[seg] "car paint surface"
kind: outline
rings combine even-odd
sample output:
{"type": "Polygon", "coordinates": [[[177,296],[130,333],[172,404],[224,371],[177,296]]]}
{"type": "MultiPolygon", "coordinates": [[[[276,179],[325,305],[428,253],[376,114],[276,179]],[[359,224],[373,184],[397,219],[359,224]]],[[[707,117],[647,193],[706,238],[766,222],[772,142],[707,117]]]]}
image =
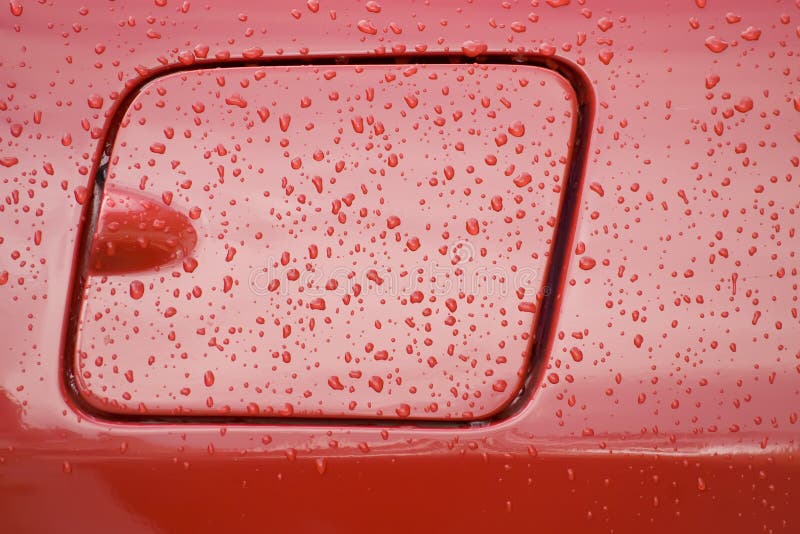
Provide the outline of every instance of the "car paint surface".
{"type": "Polygon", "coordinates": [[[200,70],[160,77],[143,88],[126,111],[115,139],[105,180],[106,197],[101,203],[77,329],[73,376],[83,400],[101,411],[143,416],[178,415],[456,420],[486,419],[514,400],[527,374],[534,325],[565,186],[577,105],[570,84],[551,70],[523,65],[432,64],[408,66],[391,64],[228,68],[200,70]],[[132,264],[120,248],[130,245],[132,258],[163,256],[164,242],[183,243],[182,221],[192,221],[200,243],[171,262],[115,273],[93,267],[98,263],[132,264]],[[153,211],[150,223],[140,215],[142,204],[177,212],[181,222],[153,211]],[[117,214],[128,196],[136,214],[129,223],[117,214]]]}
{"type": "Polygon", "coordinates": [[[800,403],[800,337],[798,319],[798,188],[800,10],[795,2],[496,2],[172,2],[12,2],[0,19],[0,295],[3,348],[0,357],[0,510],[8,532],[81,531],[219,531],[485,530],[711,532],[798,531],[798,415],[800,403]],[[532,358],[539,359],[526,402],[497,421],[471,426],[309,423],[113,421],[92,416],[76,404],[65,378],[76,255],[111,117],[131,92],[159,74],[204,64],[335,61],[337,57],[395,56],[412,63],[443,52],[480,60],[483,53],[531,55],[565,65],[584,75],[588,146],[582,175],[572,190],[572,223],[559,234],[568,254],[554,269],[553,293],[532,358]]]}

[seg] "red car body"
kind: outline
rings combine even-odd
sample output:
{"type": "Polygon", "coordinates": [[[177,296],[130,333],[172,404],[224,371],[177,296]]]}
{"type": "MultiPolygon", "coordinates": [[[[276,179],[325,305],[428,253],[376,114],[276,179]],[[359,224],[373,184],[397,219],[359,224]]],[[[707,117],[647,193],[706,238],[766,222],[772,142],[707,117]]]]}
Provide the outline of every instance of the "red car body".
{"type": "MultiPolygon", "coordinates": [[[[800,322],[798,318],[800,102],[800,11],[796,2],[690,2],[659,4],[628,1],[438,2],[176,2],[47,3],[12,0],[0,19],[0,332],[0,504],[4,532],[95,531],[465,531],[531,529],[547,532],[798,531],[799,507],[800,322]],[[213,68],[286,68],[371,65],[512,65],[549,71],[574,91],[575,108],[561,192],[552,209],[553,235],[531,334],[516,393],[471,414],[462,406],[452,420],[420,410],[418,420],[395,417],[396,403],[349,418],[344,404],[297,413],[247,411],[249,397],[227,396],[231,412],[212,413],[199,402],[183,413],[181,397],[160,403],[154,413],[96,401],[80,365],[87,293],[108,265],[92,264],[88,251],[103,237],[95,231],[92,210],[112,195],[114,179],[139,183],[140,175],[109,175],[105,198],[95,180],[127,128],[119,127],[127,111],[154,81],[213,68]]],[[[331,400],[340,385],[309,378],[297,367],[297,387],[331,400]]],[[[195,219],[176,201],[175,225],[191,219],[201,248],[214,219],[195,219]]],[[[183,378],[164,373],[149,376],[153,399],[159,387],[182,389],[183,378]]],[[[163,307],[132,311],[155,329],[168,323],[163,307]]],[[[371,328],[374,316],[361,315],[352,328],[371,328]]],[[[206,210],[231,209],[235,195],[206,210]]],[[[189,255],[195,237],[174,246],[189,255]]],[[[178,91],[169,103],[193,98],[178,91]]],[[[444,378],[433,379],[433,389],[445,388],[444,378]]],[[[100,303],[117,304],[112,292],[100,303]]],[[[160,120],[156,111],[141,120],[160,120]]],[[[206,172],[197,164],[187,174],[206,172]]]]}

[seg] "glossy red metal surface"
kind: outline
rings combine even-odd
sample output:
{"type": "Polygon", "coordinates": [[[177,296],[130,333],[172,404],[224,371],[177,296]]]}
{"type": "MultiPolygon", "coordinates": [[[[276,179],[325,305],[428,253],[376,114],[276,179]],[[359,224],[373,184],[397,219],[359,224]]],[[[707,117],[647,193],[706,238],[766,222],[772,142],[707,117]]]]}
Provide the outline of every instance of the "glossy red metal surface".
{"type": "Polygon", "coordinates": [[[397,2],[198,3],[166,1],[100,4],[13,2],[0,16],[0,192],[0,333],[5,341],[0,358],[0,506],[4,529],[11,532],[236,530],[323,531],[384,530],[610,532],[797,532],[799,389],[797,244],[799,111],[797,63],[799,10],[794,2],[691,2],[675,3],[546,1],[537,3],[397,2]],[[541,364],[531,380],[529,401],[501,422],[471,426],[363,425],[336,423],[106,421],[95,418],[76,405],[65,381],[73,279],[83,220],[114,110],[134,91],[158,75],[208,62],[328,61],[339,56],[397,55],[413,63],[417,56],[447,52],[478,57],[484,51],[548,58],[583,75],[580,93],[591,119],[585,167],[574,189],[571,224],[561,233],[570,251],[542,311],[549,325],[533,349],[541,364]]]}
{"type": "Polygon", "coordinates": [[[108,267],[88,279],[79,326],[74,375],[81,396],[100,411],[141,415],[192,415],[358,417],[394,419],[477,419],[499,411],[517,395],[527,371],[537,304],[541,299],[564,183],[576,112],[575,96],[567,82],[550,70],[522,65],[431,64],[209,69],[170,75],[151,82],[136,96],[124,116],[111,153],[98,233],[93,239],[90,266],[131,263],[131,272],[108,276],[108,267]],[[144,273],[139,265],[171,247],[156,247],[157,241],[180,243],[181,226],[152,211],[157,209],[191,218],[202,239],[190,258],[144,273]],[[151,198],[123,232],[117,215],[130,207],[119,200],[118,189],[140,190],[151,198]],[[120,257],[126,244],[134,255],[120,257]],[[146,213],[156,222],[139,223],[146,213]]]}
{"type": "Polygon", "coordinates": [[[188,217],[173,210],[160,199],[149,198],[137,191],[114,188],[104,191],[96,230],[92,234],[87,271],[102,279],[110,275],[133,272],[157,270],[163,266],[188,258],[197,242],[197,234],[188,217]]]}

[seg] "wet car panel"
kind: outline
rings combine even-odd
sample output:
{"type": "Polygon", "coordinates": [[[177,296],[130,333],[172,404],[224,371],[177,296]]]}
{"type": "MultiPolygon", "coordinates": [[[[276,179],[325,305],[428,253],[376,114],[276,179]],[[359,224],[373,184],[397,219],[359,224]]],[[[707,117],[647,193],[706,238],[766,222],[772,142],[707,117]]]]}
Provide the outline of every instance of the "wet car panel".
{"type": "Polygon", "coordinates": [[[0,12],[0,338],[0,510],[8,532],[100,531],[133,532],[264,530],[303,532],[369,530],[603,532],[797,532],[800,513],[796,504],[800,474],[797,270],[798,152],[798,11],[794,2],[668,2],[556,0],[540,2],[257,2],[30,2],[11,0],[0,12]],[[550,328],[537,333],[534,363],[514,412],[501,421],[445,422],[201,418],[99,417],[80,402],[73,383],[65,380],[74,348],[83,246],[114,117],[144,85],[163,75],[199,68],[376,60],[421,63],[438,54],[480,64],[497,55],[558,70],[579,90],[583,162],[563,204],[555,247],[564,249],[539,312],[550,328]]]}
{"type": "Polygon", "coordinates": [[[511,64],[376,65],[257,67],[198,70],[158,78],[140,90],[123,116],[112,150],[96,229],[93,234],[74,366],[75,381],[82,398],[101,411],[133,415],[364,417],[392,419],[477,419],[498,412],[516,396],[527,373],[534,327],[565,184],[577,106],[572,86],[551,69],[511,64]]]}

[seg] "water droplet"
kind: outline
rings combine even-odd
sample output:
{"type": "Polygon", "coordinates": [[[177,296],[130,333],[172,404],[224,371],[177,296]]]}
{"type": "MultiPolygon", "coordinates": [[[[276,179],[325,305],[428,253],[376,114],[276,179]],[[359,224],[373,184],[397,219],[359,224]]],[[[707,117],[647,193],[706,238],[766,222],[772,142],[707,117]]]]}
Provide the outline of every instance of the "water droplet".
{"type": "Polygon", "coordinates": [[[74,196],[78,204],[82,205],[86,203],[88,199],[89,195],[89,190],[84,186],[78,186],[74,191],[74,196]]]}
{"type": "Polygon", "coordinates": [[[103,97],[97,94],[91,94],[87,100],[88,106],[93,109],[98,109],[102,108],[103,102],[103,97]]]}
{"type": "Polygon", "coordinates": [[[204,382],[205,386],[210,387],[214,384],[215,380],[215,376],[213,372],[211,370],[207,370],[204,375],[204,382]]]}
{"type": "Polygon", "coordinates": [[[525,133],[525,126],[521,121],[516,121],[508,127],[508,131],[510,135],[517,137],[522,137],[525,133]]]}
{"type": "Polygon", "coordinates": [[[129,291],[131,297],[136,300],[140,299],[144,295],[145,287],[142,281],[138,280],[134,280],[130,282],[129,291]]]}
{"type": "Polygon", "coordinates": [[[741,113],[745,113],[753,109],[754,104],[752,99],[748,97],[743,97],[733,106],[737,111],[741,113]]]}
{"type": "Polygon", "coordinates": [[[370,22],[362,19],[363,20],[358,21],[357,26],[359,31],[366,34],[372,35],[376,35],[378,32],[376,27],[370,22]]]}
{"type": "Polygon", "coordinates": [[[750,41],[755,41],[759,39],[761,35],[761,30],[753,26],[750,26],[745,30],[739,35],[745,40],[750,41]]]}
{"type": "Polygon", "coordinates": [[[10,6],[10,10],[12,15],[15,16],[21,16],[21,15],[23,11],[23,7],[22,3],[18,0],[12,0],[9,2],[10,6]]]}
{"type": "Polygon", "coordinates": [[[462,45],[462,52],[465,56],[470,57],[476,57],[483,54],[487,51],[488,47],[486,43],[479,42],[471,40],[466,40],[462,45]]]}
{"type": "Polygon", "coordinates": [[[715,36],[709,36],[705,41],[705,46],[711,51],[715,53],[720,53],[725,50],[728,46],[727,42],[715,36]]]}

